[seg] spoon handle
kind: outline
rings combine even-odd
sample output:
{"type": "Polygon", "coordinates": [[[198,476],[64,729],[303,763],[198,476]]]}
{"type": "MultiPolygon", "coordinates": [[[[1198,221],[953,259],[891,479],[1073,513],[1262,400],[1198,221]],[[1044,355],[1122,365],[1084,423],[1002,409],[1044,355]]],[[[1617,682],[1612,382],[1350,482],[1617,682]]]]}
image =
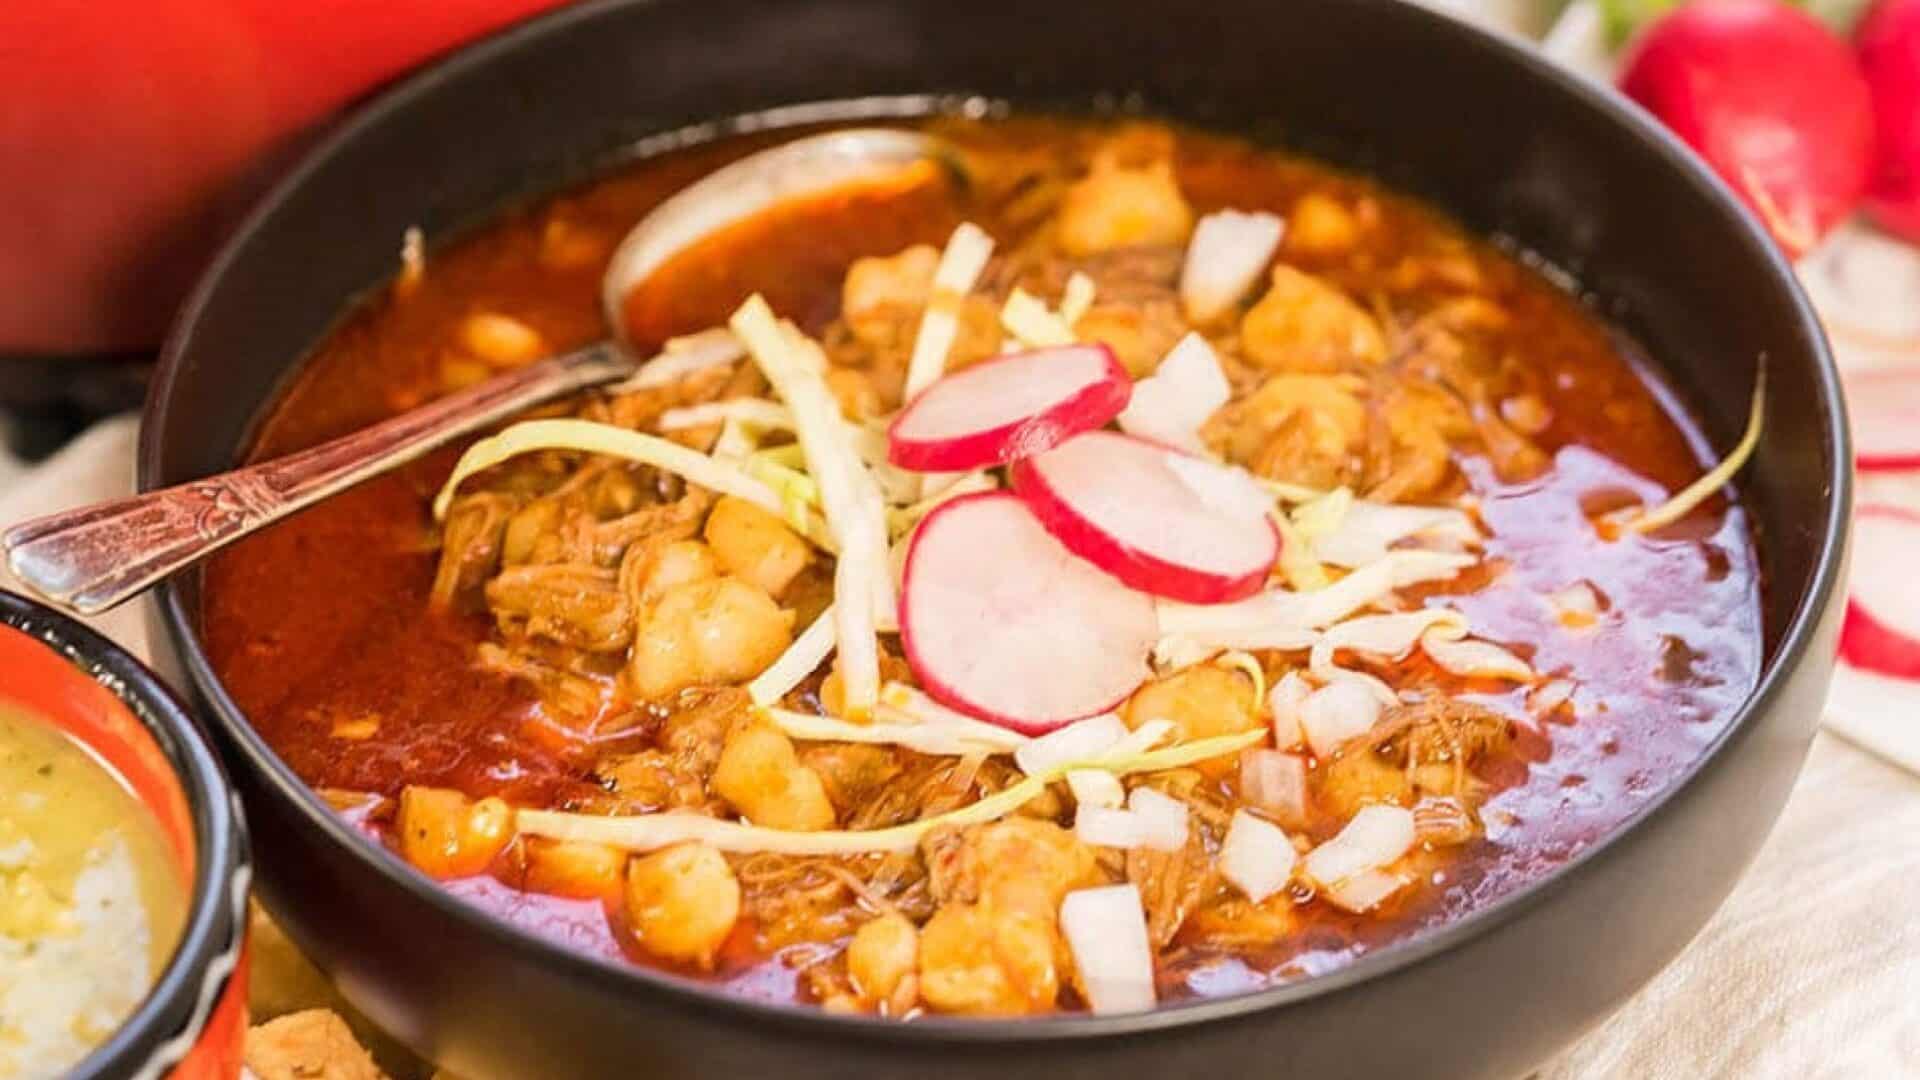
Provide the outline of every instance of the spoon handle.
{"type": "Polygon", "coordinates": [[[341,490],[413,460],[447,442],[543,402],[632,374],[635,364],[615,343],[603,342],[578,351],[532,364],[310,449],[169,488],[66,511],[19,524],[0,535],[13,574],[54,605],[88,616],[105,611],[235,540],[341,490]]]}

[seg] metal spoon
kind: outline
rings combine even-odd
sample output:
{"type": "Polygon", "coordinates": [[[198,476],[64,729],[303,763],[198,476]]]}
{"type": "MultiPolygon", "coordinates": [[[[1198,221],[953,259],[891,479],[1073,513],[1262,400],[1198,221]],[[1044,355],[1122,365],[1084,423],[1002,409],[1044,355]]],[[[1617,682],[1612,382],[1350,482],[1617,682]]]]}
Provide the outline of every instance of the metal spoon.
{"type": "MultiPolygon", "coordinates": [[[[55,606],[89,616],[109,609],[243,536],[373,476],[389,471],[451,441],[537,405],[584,389],[645,376],[657,360],[674,369],[693,357],[672,352],[642,364],[616,339],[526,366],[311,449],[177,486],[25,521],[0,535],[10,568],[22,582],[55,606]]],[[[605,274],[603,294],[609,325],[624,333],[621,305],[628,292],[673,256],[709,234],[788,200],[931,163],[965,183],[965,165],[953,146],[926,134],[886,129],[850,129],[795,140],[741,159],[703,178],[658,206],[634,226],[617,249],[605,274]]],[[[739,351],[725,337],[695,347],[739,351]]]]}

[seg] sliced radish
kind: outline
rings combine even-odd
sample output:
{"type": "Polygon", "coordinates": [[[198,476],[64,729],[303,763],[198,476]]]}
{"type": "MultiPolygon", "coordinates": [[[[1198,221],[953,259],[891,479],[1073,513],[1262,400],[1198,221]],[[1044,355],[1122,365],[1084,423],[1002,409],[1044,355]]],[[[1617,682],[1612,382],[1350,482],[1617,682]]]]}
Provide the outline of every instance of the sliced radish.
{"type": "Polygon", "coordinates": [[[1261,589],[1280,553],[1280,536],[1269,517],[1236,500],[1222,499],[1187,480],[1173,463],[1181,457],[1177,452],[1118,433],[1099,431],[1079,435],[1040,456],[1016,462],[1010,473],[1014,488],[1044,524],[1068,548],[1136,589],[1188,603],[1211,604],[1243,599],[1261,589]]]}
{"type": "Polygon", "coordinates": [[[1844,660],[1858,667],[1906,679],[1920,680],[1920,582],[1915,579],[1909,562],[1920,548],[1920,513],[1885,504],[1866,504],[1856,512],[1849,604],[1842,630],[1840,650],[1844,660]]]}
{"type": "Polygon", "coordinates": [[[942,703],[1017,731],[1037,734],[1112,708],[1149,677],[1148,659],[1158,628],[1151,598],[1125,588],[1073,555],[1042,527],[1022,500],[1005,492],[967,495],[944,504],[923,519],[910,545],[900,605],[901,634],[906,655],[924,690],[942,703]]]}
{"type": "Polygon", "coordinates": [[[1847,402],[1855,444],[1856,461],[1861,470],[1874,471],[1920,469],[1920,369],[1894,369],[1848,374],[1845,379],[1847,402]]]}
{"type": "Polygon", "coordinates": [[[996,465],[1043,452],[1071,436],[1107,424],[1126,406],[1133,386],[1128,375],[1105,345],[1070,345],[1020,352],[991,360],[940,379],[910,403],[889,428],[889,461],[896,466],[927,472],[955,472],[996,465]]]}

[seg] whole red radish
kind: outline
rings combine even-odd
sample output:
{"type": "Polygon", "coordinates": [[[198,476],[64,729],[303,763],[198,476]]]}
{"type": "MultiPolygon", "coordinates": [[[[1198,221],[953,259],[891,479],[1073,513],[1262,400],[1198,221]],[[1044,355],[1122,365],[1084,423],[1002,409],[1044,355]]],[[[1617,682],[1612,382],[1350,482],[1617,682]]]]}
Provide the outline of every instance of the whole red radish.
{"type": "Polygon", "coordinates": [[[1867,196],[1867,209],[1876,222],[1909,241],[1920,242],[1920,3],[1915,0],[1882,0],[1870,10],[1857,31],[1858,58],[1870,89],[1877,128],[1876,161],[1867,196]]]}
{"type": "Polygon", "coordinates": [[[1849,48],[1813,17],[1778,0],[1705,0],[1681,7],[1650,26],[1635,45],[1623,69],[1620,89],[1652,112],[1705,159],[1743,197],[1789,256],[1800,256],[1855,208],[1866,189],[1872,166],[1874,123],[1868,86],[1849,48]]]}

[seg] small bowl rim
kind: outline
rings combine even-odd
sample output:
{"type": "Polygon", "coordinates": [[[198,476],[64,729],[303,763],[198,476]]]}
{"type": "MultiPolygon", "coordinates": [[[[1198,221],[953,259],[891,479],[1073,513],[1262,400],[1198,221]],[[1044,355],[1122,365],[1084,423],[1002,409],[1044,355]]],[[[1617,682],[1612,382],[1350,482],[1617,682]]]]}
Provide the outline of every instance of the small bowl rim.
{"type": "Polygon", "coordinates": [[[158,1077],[178,1064],[198,1043],[237,970],[245,940],[251,863],[244,814],[222,767],[186,703],[152,670],[118,644],[75,619],[10,590],[0,589],[0,625],[25,635],[114,696],[142,726],[163,753],[185,797],[195,845],[195,864],[188,894],[188,914],[177,946],[141,1001],[108,1038],[71,1067],[71,1078],[158,1077]],[[185,1026],[171,1030],[184,1002],[188,1002],[185,1026]]]}
{"type": "MultiPolygon", "coordinates": [[[[170,580],[158,586],[161,618],[197,693],[205,698],[224,738],[268,788],[308,826],[436,913],[495,939],[521,962],[617,993],[665,995],[679,1006],[818,1036],[921,1045],[1048,1042],[1117,1037],[1236,1018],[1334,994],[1433,959],[1499,927],[1554,896],[1727,758],[1727,748],[1751,735],[1757,717],[1774,709],[1817,638],[1821,618],[1840,587],[1853,497],[1852,453],[1837,367],[1815,312],[1783,256],[1727,185],[1649,113],[1602,85],[1559,66],[1517,37],[1463,21],[1403,0],[1353,0],[1397,9],[1438,39],[1436,48],[1485,51],[1516,72],[1515,78],[1567,94],[1658,154],[1676,179],[1712,204],[1738,239],[1739,256],[1763,264],[1792,306],[1792,316],[1814,362],[1825,447],[1830,454],[1821,540],[1812,573],[1752,691],[1719,732],[1659,793],[1554,871],[1456,919],[1316,976],[1232,995],[1164,1004],[1145,1012],[1108,1016],[1064,1014],[1012,1019],[922,1018],[909,1023],[748,998],[676,973],[587,955],[505,922],[460,899],[346,823],[267,746],[214,672],[180,587],[170,580]]],[[[160,435],[198,323],[253,236],[340,149],[447,81],[513,52],[525,42],[628,6],[631,0],[588,0],[518,24],[443,57],[376,96],[315,144],[254,206],[201,275],[168,334],[144,409],[138,449],[138,484],[143,492],[159,486],[160,435]]],[[[767,112],[822,121],[887,118],[889,107],[911,110],[938,94],[791,103],[767,112]]]]}

